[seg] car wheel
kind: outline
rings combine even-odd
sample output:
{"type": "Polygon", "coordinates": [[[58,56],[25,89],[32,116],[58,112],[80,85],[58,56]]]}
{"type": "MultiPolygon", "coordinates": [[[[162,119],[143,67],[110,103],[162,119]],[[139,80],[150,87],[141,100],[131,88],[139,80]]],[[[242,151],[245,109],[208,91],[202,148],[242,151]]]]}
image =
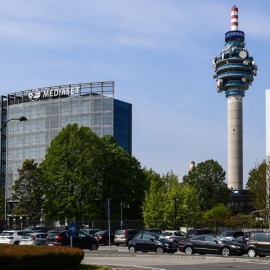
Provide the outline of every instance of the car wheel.
{"type": "Polygon", "coordinates": [[[19,245],[19,241],[15,241],[14,243],[15,245],[19,245]]]}
{"type": "Polygon", "coordinates": [[[229,248],[228,247],[224,247],[223,249],[222,247],[221,254],[224,256],[230,256],[231,253],[229,248]]]}
{"type": "Polygon", "coordinates": [[[191,246],[187,246],[185,249],[185,254],[189,256],[193,254],[193,248],[191,246]]]}
{"type": "Polygon", "coordinates": [[[163,248],[161,247],[157,247],[156,249],[156,253],[161,254],[164,252],[163,248]]]}
{"type": "Polygon", "coordinates": [[[117,246],[119,246],[119,244],[114,244],[117,246]]]}
{"type": "Polygon", "coordinates": [[[90,250],[98,250],[98,245],[95,243],[94,243],[90,246],[90,250]]]}
{"type": "Polygon", "coordinates": [[[255,249],[251,248],[252,249],[249,249],[247,253],[248,257],[256,257],[257,255],[255,249]]]}
{"type": "Polygon", "coordinates": [[[136,250],[134,246],[130,246],[129,248],[129,252],[133,252],[132,253],[136,252],[136,250]]]}
{"type": "Polygon", "coordinates": [[[105,245],[109,246],[107,245],[109,245],[109,240],[106,240],[105,245]]]}

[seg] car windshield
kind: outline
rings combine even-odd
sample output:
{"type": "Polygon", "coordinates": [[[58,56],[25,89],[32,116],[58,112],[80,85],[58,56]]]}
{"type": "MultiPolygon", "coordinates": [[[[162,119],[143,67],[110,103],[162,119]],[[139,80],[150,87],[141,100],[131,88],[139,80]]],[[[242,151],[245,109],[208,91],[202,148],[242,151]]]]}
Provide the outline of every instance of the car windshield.
{"type": "Polygon", "coordinates": [[[105,231],[99,231],[95,234],[101,235],[108,234],[108,231],[104,230],[105,231]]]}
{"type": "Polygon", "coordinates": [[[228,242],[228,239],[221,236],[217,236],[216,238],[221,241],[224,242],[228,242]]]}
{"type": "Polygon", "coordinates": [[[33,235],[26,235],[21,238],[23,239],[29,239],[33,237],[33,235]]]}
{"type": "Polygon", "coordinates": [[[163,232],[162,235],[167,236],[171,236],[173,234],[170,232],[163,232]]]}
{"type": "Polygon", "coordinates": [[[158,240],[167,239],[164,235],[155,235],[156,239],[158,240]]]}
{"type": "Polygon", "coordinates": [[[13,235],[13,232],[3,232],[2,231],[1,236],[8,236],[13,235]]]}
{"type": "Polygon", "coordinates": [[[125,230],[124,232],[124,230],[119,230],[117,231],[116,231],[115,235],[124,235],[125,230]]]}
{"type": "Polygon", "coordinates": [[[231,236],[233,236],[235,232],[231,231],[231,233],[229,230],[228,232],[224,232],[219,235],[226,237],[231,236]]]}

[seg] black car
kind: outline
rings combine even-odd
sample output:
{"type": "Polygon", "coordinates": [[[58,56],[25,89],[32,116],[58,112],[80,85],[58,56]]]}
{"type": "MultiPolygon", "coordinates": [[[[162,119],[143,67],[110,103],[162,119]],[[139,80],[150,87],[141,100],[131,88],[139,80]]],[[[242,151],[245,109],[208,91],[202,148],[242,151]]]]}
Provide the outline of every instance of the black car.
{"type": "Polygon", "coordinates": [[[244,244],[239,243],[230,241],[224,238],[218,236],[206,235],[201,235],[189,239],[181,240],[178,245],[179,251],[183,252],[187,255],[191,255],[195,253],[204,254],[220,254],[224,256],[227,256],[235,254],[236,255],[242,255],[246,253],[246,248],[244,244]]]}
{"type": "Polygon", "coordinates": [[[225,238],[231,241],[236,241],[237,238],[243,236],[244,236],[244,232],[240,231],[225,231],[221,233],[220,236],[225,238]]]}
{"type": "Polygon", "coordinates": [[[45,234],[48,230],[48,228],[39,226],[35,227],[34,226],[32,227],[26,227],[28,228],[24,229],[25,231],[40,232],[45,232],[45,234]]]}
{"type": "Polygon", "coordinates": [[[110,231],[110,241],[109,238],[109,230],[101,230],[94,234],[93,238],[97,239],[97,242],[98,240],[99,244],[102,244],[109,245],[109,243],[112,244],[114,243],[115,232],[114,231],[110,231]]]}
{"type": "Polygon", "coordinates": [[[161,228],[150,228],[146,229],[142,229],[141,232],[149,232],[154,233],[161,234],[165,231],[161,228]]]}
{"type": "Polygon", "coordinates": [[[148,232],[140,232],[130,241],[128,246],[129,250],[129,252],[137,252],[135,251],[150,252],[162,253],[166,252],[169,253],[173,253],[177,252],[177,246],[174,242],[169,240],[164,236],[159,234],[148,232]]]}
{"type": "MultiPolygon", "coordinates": [[[[83,249],[97,250],[99,246],[99,245],[98,241],[94,238],[89,236],[82,232],[78,231],[77,230],[76,234],[72,238],[72,247],[77,247],[83,249]]],[[[57,231],[53,232],[50,232],[48,236],[46,238],[47,240],[46,245],[51,246],[69,246],[71,245],[70,240],[70,235],[69,231],[57,231]]]]}
{"type": "Polygon", "coordinates": [[[211,234],[209,235],[213,235],[217,234],[212,230],[208,229],[189,229],[186,234],[185,237],[186,238],[191,238],[195,236],[202,235],[211,234]]]}

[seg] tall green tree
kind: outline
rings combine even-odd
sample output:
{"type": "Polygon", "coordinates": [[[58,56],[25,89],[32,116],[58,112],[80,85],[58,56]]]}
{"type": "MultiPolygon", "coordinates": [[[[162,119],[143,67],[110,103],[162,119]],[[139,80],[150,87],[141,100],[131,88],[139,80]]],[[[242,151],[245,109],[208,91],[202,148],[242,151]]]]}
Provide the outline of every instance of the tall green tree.
{"type": "Polygon", "coordinates": [[[28,159],[24,161],[21,169],[18,169],[19,177],[14,183],[13,188],[12,186],[13,191],[11,199],[18,203],[13,210],[14,215],[24,216],[30,219],[38,219],[42,216],[43,196],[43,192],[41,182],[40,174],[40,170],[37,163],[35,163],[33,159],[29,160],[28,159]]]}
{"type": "Polygon", "coordinates": [[[102,200],[104,203],[108,197],[111,201],[111,216],[120,220],[121,207],[120,209],[121,203],[124,207],[124,219],[141,219],[142,215],[141,206],[144,199],[144,192],[149,186],[144,173],[139,162],[136,158],[129,155],[129,153],[119,146],[115,139],[110,135],[101,136],[102,148],[102,164],[101,173],[102,177],[100,185],[102,188],[102,200]]]}
{"type": "Polygon", "coordinates": [[[256,164],[254,168],[252,168],[249,172],[249,176],[248,180],[246,184],[246,187],[252,195],[253,202],[254,204],[254,208],[258,211],[260,211],[261,215],[264,216],[268,215],[269,211],[270,192],[269,188],[270,180],[270,157],[268,157],[260,163],[256,164]]]}
{"type": "Polygon", "coordinates": [[[81,220],[83,217],[88,219],[93,218],[97,218],[95,215],[96,211],[101,208],[100,203],[100,188],[98,184],[101,178],[100,169],[100,163],[101,155],[100,151],[101,145],[100,141],[97,135],[91,131],[91,129],[83,126],[79,128],[77,124],[69,124],[53,139],[45,157],[44,161],[40,165],[42,172],[42,176],[45,199],[44,206],[46,219],[67,220],[81,220]]]}
{"type": "Polygon", "coordinates": [[[191,171],[187,172],[189,173],[183,177],[183,182],[195,187],[199,195],[199,199],[201,211],[203,212],[207,211],[211,209],[215,206],[220,203],[227,204],[230,199],[230,190],[225,182],[225,177],[226,173],[218,162],[211,159],[204,162],[198,163],[196,167],[191,171]]]}
{"type": "Polygon", "coordinates": [[[146,178],[150,180],[150,185],[149,190],[145,191],[145,200],[142,205],[143,215],[144,222],[146,227],[160,227],[162,224],[163,217],[164,213],[165,195],[165,183],[158,173],[154,172],[151,168],[149,171],[145,170],[146,178]]]}
{"type": "Polygon", "coordinates": [[[79,128],[77,124],[69,124],[54,138],[50,146],[47,150],[47,154],[41,165],[43,176],[42,176],[45,195],[45,211],[47,219],[68,220],[82,220],[105,219],[105,201],[110,198],[111,206],[111,218],[120,218],[120,208],[122,202],[128,209],[125,209],[126,217],[133,218],[141,217],[141,211],[139,207],[142,203],[144,192],[147,187],[143,171],[140,167],[140,164],[136,158],[132,157],[122,148],[117,143],[112,136],[107,135],[101,138],[96,135],[89,127],[80,126],[79,128]]]}
{"type": "Polygon", "coordinates": [[[196,189],[188,184],[179,183],[178,177],[172,172],[170,172],[165,175],[161,176],[152,170],[146,171],[147,179],[151,180],[149,190],[145,194],[145,200],[142,207],[144,222],[147,227],[152,227],[154,226],[170,228],[178,228],[185,225],[188,220],[197,220],[201,218],[201,213],[199,205],[198,195],[196,189]]]}

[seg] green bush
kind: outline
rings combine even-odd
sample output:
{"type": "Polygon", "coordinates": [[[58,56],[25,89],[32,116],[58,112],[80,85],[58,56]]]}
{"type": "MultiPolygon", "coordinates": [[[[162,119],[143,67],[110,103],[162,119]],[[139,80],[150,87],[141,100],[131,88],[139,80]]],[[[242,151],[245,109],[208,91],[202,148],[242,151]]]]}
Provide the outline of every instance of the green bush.
{"type": "Polygon", "coordinates": [[[0,248],[0,262],[1,270],[15,270],[31,269],[35,270],[48,269],[52,270],[55,269],[77,269],[84,257],[84,253],[81,249],[68,247],[59,247],[37,246],[30,246],[8,245],[2,245],[0,248]]]}

